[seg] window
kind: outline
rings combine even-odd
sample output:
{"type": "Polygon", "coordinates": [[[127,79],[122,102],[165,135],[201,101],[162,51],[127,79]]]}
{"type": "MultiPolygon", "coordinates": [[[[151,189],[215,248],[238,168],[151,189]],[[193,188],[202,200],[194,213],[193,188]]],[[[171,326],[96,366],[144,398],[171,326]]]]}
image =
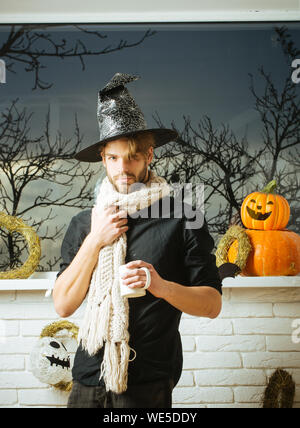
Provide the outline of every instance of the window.
{"type": "MultiPolygon", "coordinates": [[[[269,180],[276,179],[278,184],[277,191],[290,202],[291,212],[288,228],[300,233],[299,196],[299,153],[300,23],[269,23],[144,24],[78,25],[0,25],[0,89],[1,93],[0,132],[0,210],[19,217],[35,228],[42,241],[42,255],[39,270],[58,270],[61,241],[71,217],[81,210],[93,205],[95,184],[104,173],[101,164],[92,165],[76,162],[73,158],[74,152],[98,141],[99,133],[96,115],[97,93],[117,72],[141,75],[141,79],[127,86],[144,113],[149,127],[173,127],[180,133],[181,141],[156,150],[153,167],[171,183],[204,183],[205,197],[204,210],[211,231],[216,237],[226,231],[231,220],[238,211],[244,197],[253,190],[262,189],[269,180]],[[166,149],[170,156],[163,156],[166,149]]],[[[7,232],[2,228],[0,244],[0,271],[21,263],[22,240],[14,235],[9,239],[7,232]]]]}

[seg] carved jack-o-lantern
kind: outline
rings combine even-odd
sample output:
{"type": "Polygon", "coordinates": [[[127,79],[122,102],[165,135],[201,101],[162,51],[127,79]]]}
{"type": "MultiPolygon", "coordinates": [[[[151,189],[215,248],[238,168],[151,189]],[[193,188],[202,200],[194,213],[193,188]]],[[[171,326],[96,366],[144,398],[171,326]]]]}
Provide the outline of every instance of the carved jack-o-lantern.
{"type": "Polygon", "coordinates": [[[260,192],[257,191],[250,194],[244,199],[241,209],[241,218],[244,225],[247,229],[266,230],[280,230],[285,228],[289,220],[290,212],[289,204],[283,196],[273,193],[277,183],[273,180],[260,192]]]}
{"type": "Polygon", "coordinates": [[[41,382],[53,385],[62,382],[70,382],[72,378],[70,364],[70,357],[63,343],[55,338],[51,337],[41,337],[38,341],[30,354],[31,370],[35,377],[37,377],[41,382]]]}

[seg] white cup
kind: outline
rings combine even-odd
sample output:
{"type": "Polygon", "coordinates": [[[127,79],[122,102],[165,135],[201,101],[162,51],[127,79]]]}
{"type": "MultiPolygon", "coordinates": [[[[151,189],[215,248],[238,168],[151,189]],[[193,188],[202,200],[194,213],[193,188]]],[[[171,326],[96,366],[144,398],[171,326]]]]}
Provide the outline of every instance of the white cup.
{"type": "Polygon", "coordinates": [[[119,279],[121,296],[124,297],[130,298],[141,297],[145,295],[146,294],[146,290],[142,288],[131,288],[124,284],[123,285],[123,280],[121,277],[124,273],[129,272],[133,269],[130,269],[125,266],[127,265],[121,265],[119,268],[119,279]]]}

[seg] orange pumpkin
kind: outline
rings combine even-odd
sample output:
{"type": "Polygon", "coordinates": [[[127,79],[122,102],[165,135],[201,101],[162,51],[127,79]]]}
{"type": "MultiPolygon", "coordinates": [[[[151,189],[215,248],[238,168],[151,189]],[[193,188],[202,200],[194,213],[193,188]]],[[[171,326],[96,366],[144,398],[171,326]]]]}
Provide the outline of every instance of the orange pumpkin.
{"type": "Polygon", "coordinates": [[[290,211],[289,203],[287,201],[284,197],[275,193],[276,182],[273,180],[261,191],[251,192],[244,200],[241,207],[241,218],[244,225],[247,229],[266,230],[277,230],[284,229],[289,221],[290,211]]]}
{"type": "MultiPolygon", "coordinates": [[[[246,265],[241,274],[245,276],[292,276],[297,275],[300,271],[300,236],[294,232],[286,230],[272,230],[266,231],[245,229],[245,230],[251,242],[252,250],[247,259],[246,265]]],[[[228,261],[234,263],[237,257],[238,243],[236,239],[228,250],[228,261]]]]}

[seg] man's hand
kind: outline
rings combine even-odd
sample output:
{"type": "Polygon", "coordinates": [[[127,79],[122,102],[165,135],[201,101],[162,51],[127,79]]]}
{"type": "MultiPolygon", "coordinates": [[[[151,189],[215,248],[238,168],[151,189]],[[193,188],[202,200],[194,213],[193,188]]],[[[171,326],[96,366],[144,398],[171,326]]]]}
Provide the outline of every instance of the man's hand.
{"type": "Polygon", "coordinates": [[[101,247],[109,245],[123,233],[128,230],[127,222],[128,222],[126,210],[118,211],[118,207],[114,206],[110,206],[102,211],[100,215],[95,206],[92,210],[91,223],[91,230],[90,235],[95,242],[101,247]]]}
{"type": "Polygon", "coordinates": [[[124,273],[122,277],[125,285],[133,288],[144,287],[146,280],[146,273],[138,268],[144,267],[148,268],[151,276],[151,283],[148,289],[154,296],[163,299],[181,311],[194,316],[199,316],[211,318],[217,317],[221,310],[222,302],[220,293],[212,287],[208,286],[186,286],[173,282],[165,280],[162,278],[151,264],[140,260],[136,260],[126,264],[127,268],[133,271],[129,273],[124,273]]]}
{"type": "Polygon", "coordinates": [[[149,270],[151,278],[151,283],[148,289],[148,291],[152,293],[155,297],[159,297],[166,281],[164,281],[154,268],[152,264],[145,262],[141,260],[132,261],[127,263],[125,268],[131,269],[131,273],[127,272],[122,275],[123,283],[131,288],[141,288],[145,286],[146,280],[146,275],[145,271],[140,269],[141,267],[145,267],[149,270]]]}

